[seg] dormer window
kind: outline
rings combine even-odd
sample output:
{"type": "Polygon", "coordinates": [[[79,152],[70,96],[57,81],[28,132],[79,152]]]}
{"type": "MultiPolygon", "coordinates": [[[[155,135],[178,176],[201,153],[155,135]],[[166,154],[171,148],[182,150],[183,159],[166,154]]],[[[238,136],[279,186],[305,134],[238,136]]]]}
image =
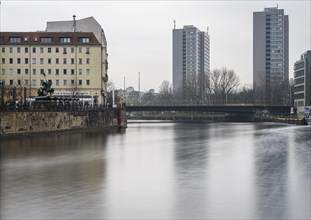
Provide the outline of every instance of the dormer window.
{"type": "Polygon", "coordinates": [[[41,37],[40,40],[41,43],[51,43],[52,42],[52,38],[50,37],[41,37]]]}
{"type": "Polygon", "coordinates": [[[10,37],[9,40],[10,38],[10,43],[21,43],[21,37],[10,37]]]}
{"type": "Polygon", "coordinates": [[[80,37],[79,40],[80,43],[89,43],[90,42],[90,38],[88,37],[80,37]]]}
{"type": "Polygon", "coordinates": [[[70,43],[71,42],[71,38],[69,37],[61,37],[60,39],[60,43],[70,43]]]}

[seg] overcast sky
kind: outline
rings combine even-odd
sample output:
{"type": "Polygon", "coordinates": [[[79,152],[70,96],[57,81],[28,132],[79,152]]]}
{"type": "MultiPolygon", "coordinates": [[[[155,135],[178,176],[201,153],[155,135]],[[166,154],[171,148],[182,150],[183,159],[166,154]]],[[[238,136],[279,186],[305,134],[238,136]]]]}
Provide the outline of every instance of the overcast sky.
{"type": "Polygon", "coordinates": [[[310,0],[302,1],[206,1],[120,1],[107,1],[103,0],[91,1],[25,1],[1,0],[0,31],[12,31],[16,32],[44,30],[46,26],[46,21],[71,20],[74,14],[80,19],[92,16],[100,23],[105,32],[108,45],[109,79],[113,81],[117,88],[123,88],[125,76],[125,87],[132,86],[138,90],[138,71],[141,76],[141,91],[147,91],[152,88],[158,91],[160,85],[163,80],[168,80],[172,83],[172,38],[173,20],[176,20],[176,28],[181,28],[185,25],[193,25],[205,32],[209,26],[210,42],[211,69],[225,67],[233,69],[240,78],[242,84],[252,84],[252,57],[253,29],[252,24],[254,11],[263,11],[264,7],[278,7],[285,10],[285,14],[289,16],[289,63],[290,77],[293,77],[293,63],[299,59],[301,54],[310,49],[311,39],[311,20],[310,16],[311,6],[310,0]]]}

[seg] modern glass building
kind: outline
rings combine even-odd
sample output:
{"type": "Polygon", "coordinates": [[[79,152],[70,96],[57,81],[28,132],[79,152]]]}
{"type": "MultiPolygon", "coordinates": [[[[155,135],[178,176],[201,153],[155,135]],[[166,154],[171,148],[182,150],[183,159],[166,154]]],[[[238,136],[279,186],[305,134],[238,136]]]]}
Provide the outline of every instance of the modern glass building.
{"type": "Polygon", "coordinates": [[[185,88],[188,82],[195,77],[199,77],[200,81],[203,84],[200,86],[202,90],[205,82],[204,77],[208,76],[210,69],[210,38],[208,32],[201,31],[193,25],[186,25],[181,29],[173,29],[173,89],[175,93],[181,91],[185,94],[185,88]]]}
{"type": "Polygon", "coordinates": [[[288,83],[289,79],[289,39],[288,41],[289,34],[288,15],[284,15],[284,10],[277,7],[270,8],[266,8],[261,12],[254,12],[253,15],[253,85],[255,96],[255,102],[259,104],[286,105],[289,101],[288,83]]]}

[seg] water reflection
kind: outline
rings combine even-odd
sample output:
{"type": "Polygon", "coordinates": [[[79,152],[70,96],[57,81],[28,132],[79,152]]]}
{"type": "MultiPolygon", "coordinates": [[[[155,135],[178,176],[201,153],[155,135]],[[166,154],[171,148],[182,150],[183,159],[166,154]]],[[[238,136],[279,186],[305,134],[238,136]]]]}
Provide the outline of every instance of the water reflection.
{"type": "Polygon", "coordinates": [[[104,217],[102,210],[103,206],[104,196],[102,192],[105,187],[106,169],[105,149],[106,141],[106,135],[96,133],[91,133],[46,136],[42,137],[36,137],[20,138],[12,140],[6,140],[1,147],[1,219],[11,218],[16,219],[65,219],[67,216],[72,219],[81,218],[87,219],[90,215],[96,218],[100,218],[104,217]]]}
{"type": "Polygon", "coordinates": [[[129,124],[129,128],[124,132],[112,131],[98,131],[18,138],[1,140],[0,219],[181,219],[311,219],[310,206],[311,127],[304,127],[270,123],[253,124],[249,123],[218,123],[214,124],[194,123],[142,123],[138,122],[129,124]]]}
{"type": "Polygon", "coordinates": [[[205,124],[176,124],[174,128],[174,149],[175,183],[174,187],[175,199],[174,203],[176,212],[174,216],[178,219],[184,218],[185,219],[192,219],[207,215],[205,213],[206,209],[205,204],[207,203],[206,186],[207,163],[208,157],[208,147],[209,131],[208,133],[209,126],[205,124]],[[187,132],[185,132],[185,127],[187,127],[187,132]],[[185,207],[181,209],[178,207],[185,207]]]}
{"type": "Polygon", "coordinates": [[[256,186],[256,192],[257,202],[256,200],[257,214],[260,219],[286,219],[290,217],[288,211],[290,207],[287,207],[287,202],[290,198],[288,196],[288,158],[289,144],[290,142],[288,134],[281,129],[277,128],[275,129],[268,129],[256,134],[255,149],[255,155],[254,160],[256,168],[255,170],[256,186]]]}

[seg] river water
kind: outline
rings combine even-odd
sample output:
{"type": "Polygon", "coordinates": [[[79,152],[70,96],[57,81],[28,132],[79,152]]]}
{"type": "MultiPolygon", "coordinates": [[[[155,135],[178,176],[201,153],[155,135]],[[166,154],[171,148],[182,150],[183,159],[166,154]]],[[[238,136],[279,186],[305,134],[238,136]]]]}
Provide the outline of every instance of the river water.
{"type": "Polygon", "coordinates": [[[310,203],[311,126],[296,126],[272,123],[192,123],[142,122],[138,121],[129,124],[126,131],[99,131],[59,134],[8,139],[1,139],[1,206],[0,219],[180,219],[311,219],[310,203]]]}

